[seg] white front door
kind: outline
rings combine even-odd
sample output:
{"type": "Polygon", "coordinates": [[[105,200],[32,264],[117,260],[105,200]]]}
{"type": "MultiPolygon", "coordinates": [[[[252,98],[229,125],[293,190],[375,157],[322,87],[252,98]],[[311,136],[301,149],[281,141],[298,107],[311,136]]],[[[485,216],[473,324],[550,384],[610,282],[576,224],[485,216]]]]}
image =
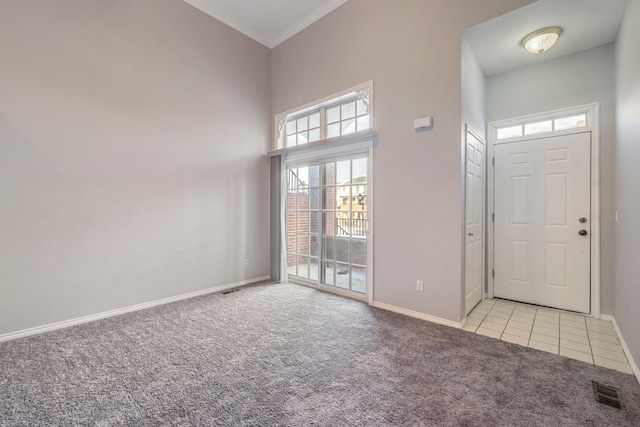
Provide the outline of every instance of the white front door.
{"type": "Polygon", "coordinates": [[[494,196],[494,293],[496,297],[585,313],[590,312],[590,237],[591,233],[590,196],[590,171],[591,132],[551,137],[495,145],[494,196]]]}
{"type": "Polygon", "coordinates": [[[483,290],[483,254],[484,238],[483,233],[484,181],[485,144],[471,132],[467,132],[466,143],[466,194],[465,237],[466,241],[465,248],[465,310],[467,314],[480,302],[483,290]]]}

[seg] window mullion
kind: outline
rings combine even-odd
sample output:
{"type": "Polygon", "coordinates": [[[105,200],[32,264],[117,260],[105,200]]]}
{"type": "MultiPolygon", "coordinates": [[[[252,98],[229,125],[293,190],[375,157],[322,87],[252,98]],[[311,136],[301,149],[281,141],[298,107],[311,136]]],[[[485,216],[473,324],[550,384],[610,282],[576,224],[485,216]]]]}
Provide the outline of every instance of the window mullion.
{"type": "Polygon", "coordinates": [[[327,108],[324,107],[320,108],[320,140],[325,140],[327,137],[327,126],[326,113],[326,109],[327,108]]]}

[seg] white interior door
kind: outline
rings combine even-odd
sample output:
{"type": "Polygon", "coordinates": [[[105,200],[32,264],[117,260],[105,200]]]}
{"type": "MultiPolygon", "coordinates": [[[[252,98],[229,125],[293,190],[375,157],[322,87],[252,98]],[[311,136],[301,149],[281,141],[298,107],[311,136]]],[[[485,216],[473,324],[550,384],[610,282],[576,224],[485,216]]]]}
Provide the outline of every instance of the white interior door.
{"type": "Polygon", "coordinates": [[[591,132],[582,133],[495,145],[494,202],[495,221],[494,228],[494,293],[497,297],[585,313],[590,312],[590,238],[591,232],[590,203],[590,171],[591,132]]]}
{"type": "Polygon", "coordinates": [[[484,205],[484,184],[485,144],[471,132],[467,132],[466,143],[466,188],[465,192],[466,202],[465,227],[466,242],[465,249],[465,308],[467,314],[481,301],[483,289],[483,269],[484,223],[483,219],[484,205]]]}

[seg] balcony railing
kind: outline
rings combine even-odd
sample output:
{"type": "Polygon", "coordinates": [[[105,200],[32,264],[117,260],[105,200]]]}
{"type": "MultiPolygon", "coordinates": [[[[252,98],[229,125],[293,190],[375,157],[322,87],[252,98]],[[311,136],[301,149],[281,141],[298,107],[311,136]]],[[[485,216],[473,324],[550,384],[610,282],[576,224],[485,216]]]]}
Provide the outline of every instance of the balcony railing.
{"type": "Polygon", "coordinates": [[[367,228],[367,220],[363,218],[364,219],[355,218],[351,219],[349,218],[336,218],[336,235],[342,236],[365,237],[367,233],[366,226],[367,228]]]}

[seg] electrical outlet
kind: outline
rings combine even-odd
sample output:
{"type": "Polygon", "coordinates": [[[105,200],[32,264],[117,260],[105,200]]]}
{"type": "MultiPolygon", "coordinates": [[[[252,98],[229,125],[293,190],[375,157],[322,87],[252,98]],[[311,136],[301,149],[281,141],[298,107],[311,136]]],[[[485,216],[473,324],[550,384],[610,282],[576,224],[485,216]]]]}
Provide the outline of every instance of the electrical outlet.
{"type": "Polygon", "coordinates": [[[416,290],[420,292],[424,291],[424,286],[423,281],[418,280],[417,282],[416,280],[416,290]]]}
{"type": "Polygon", "coordinates": [[[249,267],[249,259],[245,259],[244,261],[244,265],[245,269],[247,267],[249,267]]]}

